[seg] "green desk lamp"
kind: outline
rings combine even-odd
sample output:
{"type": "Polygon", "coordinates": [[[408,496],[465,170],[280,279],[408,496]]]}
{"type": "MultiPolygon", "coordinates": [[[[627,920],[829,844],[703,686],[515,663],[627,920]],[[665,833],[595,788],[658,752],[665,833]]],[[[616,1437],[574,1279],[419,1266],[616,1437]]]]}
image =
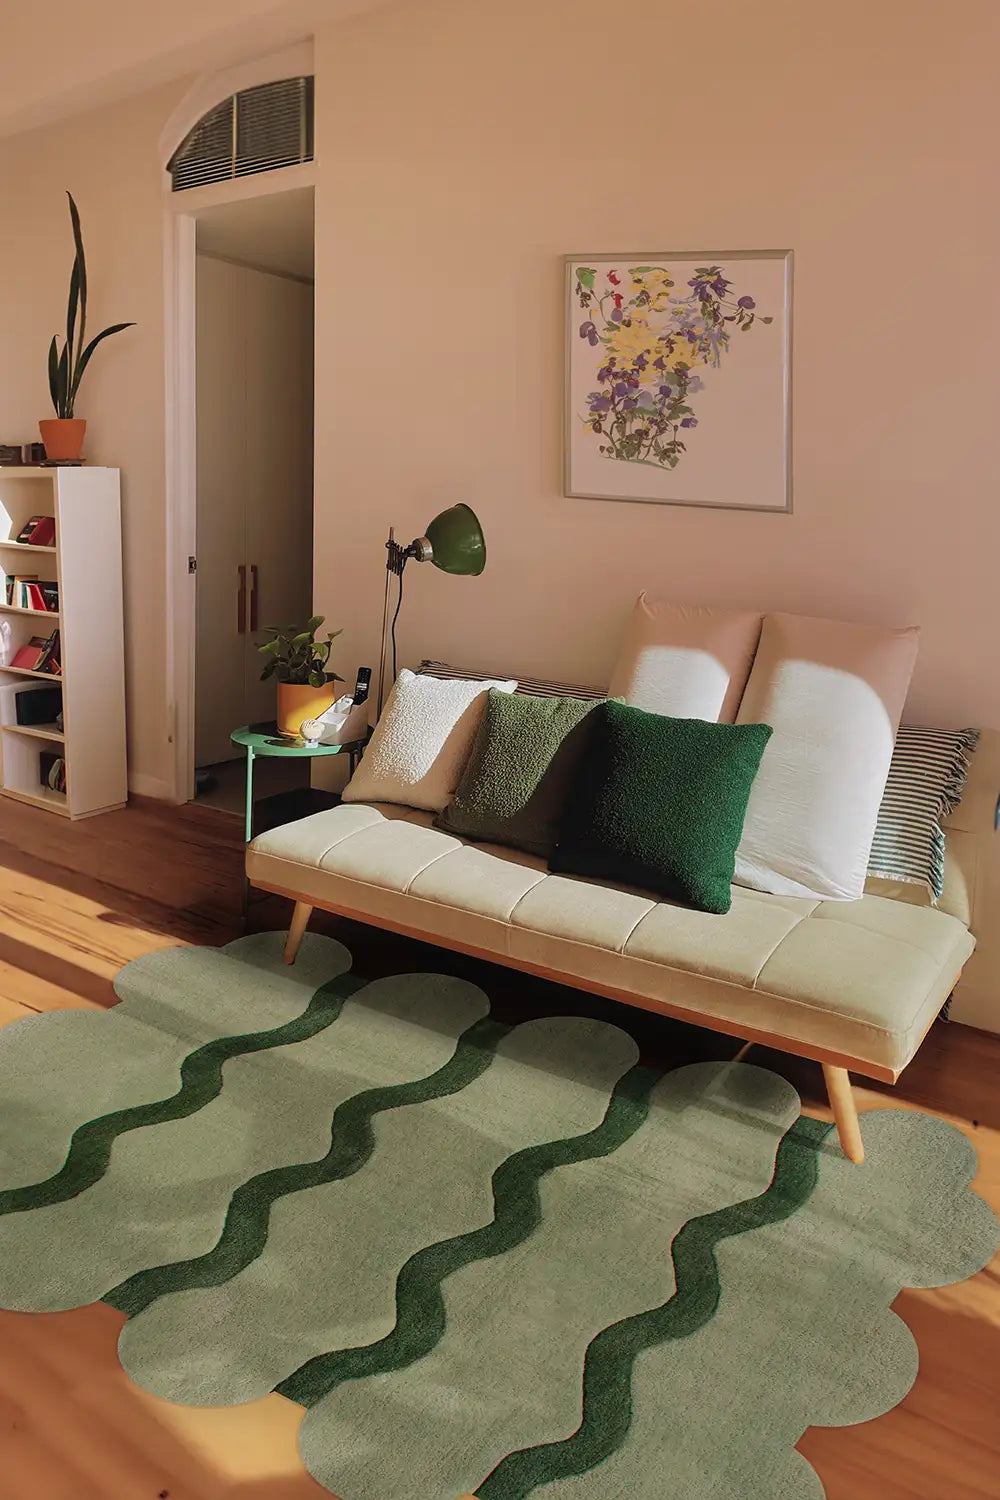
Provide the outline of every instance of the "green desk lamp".
{"type": "Polygon", "coordinates": [[[392,653],[392,679],[396,679],[396,646],[395,631],[403,596],[403,571],[408,561],[429,562],[444,572],[457,575],[478,576],[486,566],[486,546],[482,528],[475,514],[469,506],[459,503],[438,514],[429,524],[424,535],[417,538],[404,548],[396,542],[391,527],[386,545],[387,559],[379,673],[378,714],[382,713],[387,643],[391,633],[392,653]],[[390,579],[394,575],[399,579],[397,602],[390,629],[389,618],[390,579]]]}

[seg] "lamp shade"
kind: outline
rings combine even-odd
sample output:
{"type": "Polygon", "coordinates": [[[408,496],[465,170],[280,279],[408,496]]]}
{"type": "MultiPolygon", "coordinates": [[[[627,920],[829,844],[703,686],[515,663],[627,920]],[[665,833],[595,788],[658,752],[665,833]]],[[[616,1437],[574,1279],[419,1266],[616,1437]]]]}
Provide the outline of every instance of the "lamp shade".
{"type": "Polygon", "coordinates": [[[459,503],[441,512],[427,526],[425,535],[432,548],[431,560],[436,567],[448,573],[459,575],[480,575],[486,566],[486,545],[482,529],[477,517],[469,506],[459,503]]]}

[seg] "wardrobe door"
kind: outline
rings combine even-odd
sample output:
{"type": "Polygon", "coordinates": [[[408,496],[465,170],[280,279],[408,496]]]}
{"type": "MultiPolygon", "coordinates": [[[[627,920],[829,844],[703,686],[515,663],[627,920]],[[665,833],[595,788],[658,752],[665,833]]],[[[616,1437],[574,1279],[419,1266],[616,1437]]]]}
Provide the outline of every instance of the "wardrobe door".
{"type": "Polygon", "coordinates": [[[247,639],[247,713],[250,720],[275,716],[275,682],[259,682],[260,660],[255,648],[264,626],[304,625],[312,610],[313,460],[313,286],[284,277],[253,271],[247,273],[245,325],[247,340],[246,381],[246,441],[247,445],[246,530],[250,623],[247,639]]]}
{"type": "Polygon", "coordinates": [[[235,752],[230,740],[231,729],[247,723],[246,638],[249,580],[246,568],[246,496],[248,477],[246,440],[247,367],[244,312],[248,271],[229,263],[198,256],[196,286],[197,474],[196,681],[195,760],[198,767],[233,758],[235,752]]]}

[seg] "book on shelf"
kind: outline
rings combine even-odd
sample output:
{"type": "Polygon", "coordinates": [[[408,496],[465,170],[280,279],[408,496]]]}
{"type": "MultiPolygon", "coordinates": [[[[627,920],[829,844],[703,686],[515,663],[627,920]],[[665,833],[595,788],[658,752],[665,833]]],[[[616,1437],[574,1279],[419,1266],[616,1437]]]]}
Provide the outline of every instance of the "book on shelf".
{"type": "Polygon", "coordinates": [[[61,675],[61,663],[59,633],[58,628],[47,638],[35,636],[17,650],[10,665],[25,670],[49,673],[53,675],[61,675]]]}
{"type": "Polygon", "coordinates": [[[55,675],[61,675],[60,631],[56,628],[45,642],[39,664],[35,670],[42,671],[55,675]]]}
{"type": "Polygon", "coordinates": [[[66,793],[66,764],[65,759],[60,753],[43,751],[39,757],[39,781],[41,785],[62,793],[66,793]]]}
{"type": "Polygon", "coordinates": [[[50,516],[37,515],[30,518],[22,528],[15,539],[17,543],[35,546],[53,546],[55,542],[55,518],[50,516]]]}
{"type": "Polygon", "coordinates": [[[9,606],[49,613],[59,612],[59,592],[57,583],[39,579],[36,574],[28,575],[10,575],[5,580],[5,603],[9,606]]]}
{"type": "Polygon", "coordinates": [[[5,601],[7,605],[19,608],[27,607],[23,602],[25,595],[25,589],[28,584],[38,582],[38,574],[20,574],[18,575],[7,575],[5,582],[5,601]]]}

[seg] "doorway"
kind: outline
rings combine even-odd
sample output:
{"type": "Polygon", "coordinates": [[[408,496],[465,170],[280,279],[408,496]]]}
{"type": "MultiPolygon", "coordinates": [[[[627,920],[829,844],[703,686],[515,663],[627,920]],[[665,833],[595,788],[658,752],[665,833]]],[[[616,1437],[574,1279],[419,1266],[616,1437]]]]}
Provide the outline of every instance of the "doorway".
{"type": "MultiPolygon", "coordinates": [[[[305,622],[312,612],[313,442],[314,210],[312,186],[208,206],[196,214],[195,326],[196,330],[196,516],[194,751],[197,801],[242,813],[244,762],[229,736],[237,726],[274,719],[274,681],[261,682],[258,649],[265,627],[305,622]]],[[[308,762],[274,759],[260,762],[260,796],[308,785],[308,762]]]]}

